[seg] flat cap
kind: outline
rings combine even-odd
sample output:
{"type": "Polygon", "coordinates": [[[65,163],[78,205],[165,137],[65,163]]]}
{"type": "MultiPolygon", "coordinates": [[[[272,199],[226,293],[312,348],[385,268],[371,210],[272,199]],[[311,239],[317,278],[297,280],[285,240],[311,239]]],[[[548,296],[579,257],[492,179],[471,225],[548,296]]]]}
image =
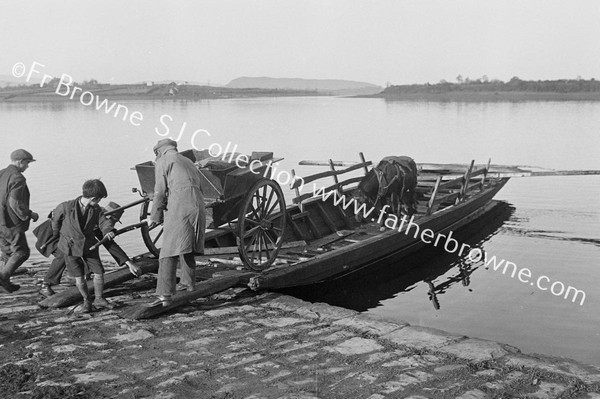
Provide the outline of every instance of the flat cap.
{"type": "Polygon", "coordinates": [[[154,146],[153,150],[155,153],[162,148],[167,146],[174,147],[176,150],[177,148],[177,142],[171,139],[166,138],[168,139],[163,139],[159,140],[155,146],[154,146]]]}
{"type": "MultiPolygon", "coordinates": [[[[116,203],[111,201],[104,208],[105,213],[116,210],[116,209],[120,208],[120,205],[116,203]]],[[[120,219],[124,212],[123,208],[117,212],[115,212],[109,215],[108,216],[112,218],[116,221],[120,222],[120,219]]]]}
{"type": "Polygon", "coordinates": [[[23,149],[18,149],[14,151],[10,154],[11,161],[21,161],[34,162],[35,160],[30,152],[27,151],[23,149]]]}

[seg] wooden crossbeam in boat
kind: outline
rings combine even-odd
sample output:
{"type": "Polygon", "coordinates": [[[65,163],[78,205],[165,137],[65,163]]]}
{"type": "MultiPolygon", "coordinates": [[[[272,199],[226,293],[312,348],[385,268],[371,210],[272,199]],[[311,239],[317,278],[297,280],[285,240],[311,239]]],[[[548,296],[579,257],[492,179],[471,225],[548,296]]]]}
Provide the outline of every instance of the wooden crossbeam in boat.
{"type": "Polygon", "coordinates": [[[463,199],[467,191],[470,178],[474,165],[475,160],[472,160],[472,161],[469,168],[465,174],[463,182],[461,186],[461,189],[459,197],[456,201],[459,201],[463,199]]]}
{"type": "Polygon", "coordinates": [[[290,219],[290,224],[296,236],[301,238],[306,239],[310,237],[306,236],[298,226],[295,220],[291,218],[290,219]]]}
{"type": "MultiPolygon", "coordinates": [[[[345,186],[354,183],[360,182],[362,179],[362,177],[354,177],[337,183],[324,188],[323,187],[323,192],[326,193],[333,190],[341,190],[345,186]]],[[[315,196],[313,192],[308,192],[310,193],[303,194],[293,199],[292,202],[296,204],[300,204],[309,199],[315,196]]],[[[314,197],[319,200],[322,201],[322,197],[314,197]]]]}
{"type": "MultiPolygon", "coordinates": [[[[300,197],[300,193],[299,186],[295,186],[298,181],[304,181],[302,180],[297,180],[296,175],[296,173],[294,169],[292,169],[291,172],[294,183],[292,188],[294,189],[296,195],[296,199],[300,197]]],[[[299,208],[302,213],[304,211],[302,202],[300,200],[299,204],[299,208]]]]}
{"type": "MultiPolygon", "coordinates": [[[[296,179],[290,188],[294,189],[299,187],[303,184],[309,183],[319,179],[333,176],[337,176],[356,170],[367,167],[372,165],[372,161],[357,163],[345,169],[339,170],[334,169],[327,171],[322,172],[312,175],[304,177],[300,180],[301,179],[296,179]]],[[[327,163],[326,166],[334,167],[340,165],[336,165],[337,162],[331,161],[331,163],[327,163]]],[[[302,166],[305,161],[301,161],[300,164],[302,166]]]]}
{"type": "Polygon", "coordinates": [[[449,189],[450,188],[455,187],[458,185],[462,184],[463,180],[464,180],[464,176],[461,176],[457,178],[451,180],[445,181],[440,185],[439,190],[449,189]]]}
{"type": "Polygon", "coordinates": [[[327,213],[322,204],[323,203],[318,203],[317,205],[317,209],[318,209],[323,219],[331,231],[331,232],[335,232],[338,230],[335,224],[328,213],[327,213]]]}
{"type": "Polygon", "coordinates": [[[299,213],[291,215],[291,220],[295,221],[296,220],[301,219],[308,216],[309,215],[308,211],[304,211],[299,213]]]}
{"type": "Polygon", "coordinates": [[[485,171],[481,179],[480,186],[480,190],[483,190],[485,185],[485,181],[487,177],[488,172],[490,167],[491,162],[491,158],[489,158],[488,161],[485,171]]]}
{"type": "Polygon", "coordinates": [[[426,214],[430,215],[432,211],[434,203],[436,197],[441,183],[442,177],[443,176],[438,176],[438,178],[435,184],[434,189],[428,204],[426,214]]]}
{"type": "Polygon", "coordinates": [[[471,179],[475,177],[480,175],[488,173],[487,172],[487,168],[480,168],[482,169],[477,169],[472,171],[470,175],[470,177],[471,179]]]}
{"type": "Polygon", "coordinates": [[[459,198],[460,194],[459,192],[453,192],[455,193],[451,193],[443,195],[438,195],[436,199],[434,200],[432,208],[436,206],[434,205],[439,205],[443,203],[447,203],[454,202],[459,198]]]}
{"type": "Polygon", "coordinates": [[[309,228],[312,232],[315,237],[320,236],[320,233],[314,221],[311,217],[310,213],[307,211],[296,214],[291,217],[291,219],[292,223],[296,223],[295,221],[300,219],[304,219],[308,222],[309,228]]]}
{"type": "Polygon", "coordinates": [[[466,193],[476,188],[481,188],[482,186],[482,184],[480,180],[474,182],[470,182],[466,187],[465,193],[466,193]]]}

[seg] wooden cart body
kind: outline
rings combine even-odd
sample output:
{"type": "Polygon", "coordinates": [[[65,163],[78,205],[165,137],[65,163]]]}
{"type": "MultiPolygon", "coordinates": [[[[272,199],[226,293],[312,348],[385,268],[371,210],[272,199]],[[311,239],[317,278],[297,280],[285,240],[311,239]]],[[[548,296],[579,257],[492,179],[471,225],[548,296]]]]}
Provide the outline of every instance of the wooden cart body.
{"type": "MultiPolygon", "coordinates": [[[[248,268],[258,271],[265,269],[274,262],[283,243],[286,221],[286,207],[283,193],[278,183],[271,179],[272,165],[282,159],[274,159],[272,152],[253,152],[251,156],[236,154],[226,154],[220,158],[212,157],[208,151],[187,150],[179,153],[193,161],[202,176],[200,185],[205,199],[205,205],[213,212],[207,212],[207,220],[213,220],[207,228],[225,230],[235,233],[238,250],[241,260],[248,268]]],[[[149,215],[154,194],[155,180],[155,164],[151,160],[134,166],[141,184],[142,206],[140,213],[140,228],[144,242],[151,253],[158,258],[160,251],[160,240],[163,230],[162,226],[149,225],[144,222],[149,215]]]]}
{"type": "MultiPolygon", "coordinates": [[[[273,159],[273,152],[253,152],[251,156],[236,158],[228,154],[218,158],[210,156],[208,149],[200,151],[192,149],[179,153],[195,163],[203,178],[201,186],[206,205],[213,208],[212,215],[213,221],[209,227],[217,227],[234,220],[238,217],[241,203],[252,187],[261,179],[270,179],[272,169],[271,164],[278,162],[282,159],[273,159]]],[[[154,162],[149,161],[135,165],[143,194],[152,200],[154,195],[155,177],[155,171],[154,162]]]]}

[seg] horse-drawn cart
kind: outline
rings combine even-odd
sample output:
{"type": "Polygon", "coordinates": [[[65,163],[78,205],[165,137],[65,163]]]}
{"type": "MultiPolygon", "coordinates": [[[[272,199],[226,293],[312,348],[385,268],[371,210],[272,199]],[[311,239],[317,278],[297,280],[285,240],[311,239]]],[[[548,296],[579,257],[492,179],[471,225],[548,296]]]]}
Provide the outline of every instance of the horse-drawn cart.
{"type": "MultiPolygon", "coordinates": [[[[283,238],[286,222],[286,206],[284,196],[278,183],[271,179],[271,165],[282,159],[273,159],[273,153],[253,152],[251,156],[226,156],[219,158],[212,157],[208,151],[187,150],[180,153],[194,162],[202,176],[201,186],[208,212],[212,211],[212,221],[208,228],[230,229],[237,237],[237,244],[240,257],[244,264],[252,270],[259,271],[268,267],[274,262],[283,243],[283,238]]],[[[148,161],[135,166],[141,186],[140,194],[143,198],[128,206],[141,203],[140,221],[145,220],[150,214],[154,192],[155,170],[153,161],[148,161]]],[[[145,223],[139,223],[144,243],[152,254],[158,257],[163,229],[161,225],[151,228],[145,223]]]]}

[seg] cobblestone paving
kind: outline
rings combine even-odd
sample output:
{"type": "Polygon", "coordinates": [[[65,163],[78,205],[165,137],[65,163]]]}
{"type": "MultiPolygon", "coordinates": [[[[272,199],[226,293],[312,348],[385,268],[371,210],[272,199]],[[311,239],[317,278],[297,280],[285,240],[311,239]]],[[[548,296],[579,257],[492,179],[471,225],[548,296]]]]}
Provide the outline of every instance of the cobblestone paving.
{"type": "Polygon", "coordinates": [[[37,307],[35,289],[25,287],[16,294],[0,296],[0,397],[13,398],[114,398],[367,398],[372,399],[395,398],[600,398],[600,369],[561,359],[526,356],[514,348],[493,342],[452,335],[441,331],[368,318],[352,311],[320,304],[312,304],[289,297],[270,294],[242,298],[227,302],[197,302],[169,315],[146,321],[132,321],[121,317],[119,309],[86,315],[76,315],[64,310],[42,310],[37,307]]]}

